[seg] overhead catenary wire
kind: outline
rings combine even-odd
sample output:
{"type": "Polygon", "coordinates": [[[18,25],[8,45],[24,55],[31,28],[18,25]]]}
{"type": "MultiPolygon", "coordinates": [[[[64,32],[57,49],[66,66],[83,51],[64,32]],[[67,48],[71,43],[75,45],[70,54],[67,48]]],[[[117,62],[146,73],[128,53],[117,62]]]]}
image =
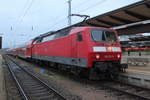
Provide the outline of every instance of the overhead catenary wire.
{"type": "MultiPolygon", "coordinates": [[[[95,7],[107,1],[108,0],[102,0],[98,2],[82,10],[78,11],[78,13],[83,12],[87,10],[95,7]]],[[[83,3],[86,1],[82,2],[83,3]]],[[[58,21],[57,24],[59,23],[58,21]]]]}
{"type": "MultiPolygon", "coordinates": [[[[78,11],[77,13],[80,13],[86,11],[99,5],[107,1],[108,0],[102,0],[84,9],[78,11]]],[[[66,20],[67,20],[67,17],[66,17],[64,18],[63,18],[59,20],[59,19],[55,22],[52,24],[50,28],[52,29],[53,28],[57,25],[66,20]]],[[[82,4],[88,3],[88,0],[86,3],[86,0],[84,1],[78,4],[81,4],[79,6],[82,4]]],[[[90,1],[91,0],[89,0],[89,1],[90,1]]],[[[76,4],[76,6],[77,6],[77,5],[76,4]]]]}
{"type": "Polygon", "coordinates": [[[87,0],[89,1],[85,0],[76,5],[74,6],[77,7],[82,6],[82,4],[85,4],[89,2],[90,1],[92,0],[87,0]]]}
{"type": "MultiPolygon", "coordinates": [[[[15,25],[16,25],[16,27],[20,26],[20,22],[21,23],[28,12],[32,5],[34,0],[27,0],[23,8],[19,14],[18,13],[18,18],[16,22],[16,24],[15,24],[11,26],[11,32],[13,30],[14,26],[15,25]],[[29,2],[30,1],[32,2],[29,2]],[[23,13],[22,14],[22,12],[23,12],[23,13]]],[[[13,43],[13,46],[15,46],[15,40],[11,43],[13,43]]],[[[13,34],[15,32],[16,33],[14,30],[13,34]]],[[[14,35],[16,35],[15,33],[14,35]]]]}
{"type": "Polygon", "coordinates": [[[77,11],[77,13],[80,13],[86,11],[99,5],[107,1],[108,0],[102,0],[98,2],[92,5],[91,5],[88,7],[84,9],[77,11]]]}
{"type": "MultiPolygon", "coordinates": [[[[63,22],[67,20],[67,17],[64,18],[60,20],[60,21],[55,23],[53,26],[56,26],[57,25],[61,22],[63,22]]],[[[54,28],[56,27],[52,27],[54,28]]]]}
{"type": "Polygon", "coordinates": [[[30,4],[29,5],[25,11],[18,24],[22,23],[22,22],[24,18],[28,12],[30,8],[31,8],[34,1],[35,0],[31,0],[30,4]]]}
{"type": "MultiPolygon", "coordinates": [[[[55,22],[51,24],[49,28],[52,28],[50,29],[54,28],[56,28],[54,27],[62,22],[67,20],[67,17],[59,17],[63,15],[60,15],[56,17],[55,18],[56,21],[55,22]]],[[[65,5],[67,2],[64,2],[65,5]]],[[[46,28],[45,28],[46,30],[48,29],[46,28]]]]}
{"type": "Polygon", "coordinates": [[[23,8],[18,15],[17,22],[19,22],[21,20],[22,16],[26,9],[28,5],[30,0],[27,0],[23,8]]]}
{"type": "Polygon", "coordinates": [[[59,21],[59,19],[55,22],[51,24],[48,28],[47,28],[43,30],[48,30],[49,28],[54,29],[56,26],[57,25],[61,23],[62,22],[66,21],[67,19],[67,17],[65,17],[61,18],[59,21]]]}
{"type": "Polygon", "coordinates": [[[83,6],[83,3],[85,5],[86,4],[90,1],[92,0],[87,0],[89,1],[85,0],[79,3],[72,7],[74,7],[73,11],[74,10],[75,10],[82,6],[83,6]]]}
{"type": "Polygon", "coordinates": [[[16,23],[14,23],[11,25],[10,30],[12,31],[16,24],[17,25],[20,20],[21,17],[22,17],[22,12],[24,12],[29,2],[29,0],[26,0],[25,4],[22,10],[20,11],[20,13],[18,14],[18,17],[16,18],[16,23]],[[17,24],[16,23],[17,23],[17,24]]]}

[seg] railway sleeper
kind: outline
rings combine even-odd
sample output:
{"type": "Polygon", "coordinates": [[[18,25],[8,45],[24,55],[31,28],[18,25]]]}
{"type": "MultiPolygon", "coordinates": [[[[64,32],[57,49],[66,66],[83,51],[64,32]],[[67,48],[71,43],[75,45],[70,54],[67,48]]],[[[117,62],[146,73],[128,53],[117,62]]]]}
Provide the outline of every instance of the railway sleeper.
{"type": "Polygon", "coordinates": [[[30,86],[30,88],[26,87],[29,91],[30,90],[36,91],[37,89],[37,91],[45,89],[46,88],[41,86],[39,87],[35,87],[31,88],[30,86]]]}
{"type": "Polygon", "coordinates": [[[23,84],[24,87],[33,87],[31,88],[41,87],[41,85],[39,84],[23,84]]]}
{"type": "Polygon", "coordinates": [[[47,89],[41,89],[43,90],[37,90],[39,91],[35,90],[30,91],[32,90],[28,91],[28,93],[34,94],[36,91],[36,93],[47,92],[47,89]]]}
{"type": "MultiPolygon", "coordinates": [[[[54,98],[56,97],[52,97],[49,95],[47,96],[42,96],[38,98],[35,99],[38,100],[54,100],[54,99],[54,98]]],[[[55,99],[55,100],[60,100],[59,99],[55,99]]]]}
{"type": "Polygon", "coordinates": [[[54,96],[53,92],[51,95],[47,90],[47,92],[43,92],[39,93],[40,92],[36,93],[36,92],[31,94],[27,94],[32,96],[35,97],[47,96],[50,95],[51,97],[55,97],[54,96]]]}

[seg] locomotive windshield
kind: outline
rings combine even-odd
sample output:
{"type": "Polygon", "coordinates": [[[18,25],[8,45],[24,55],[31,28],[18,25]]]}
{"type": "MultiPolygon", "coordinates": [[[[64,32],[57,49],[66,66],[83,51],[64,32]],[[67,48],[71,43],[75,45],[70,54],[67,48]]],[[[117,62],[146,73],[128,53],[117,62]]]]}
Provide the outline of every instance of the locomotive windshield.
{"type": "Polygon", "coordinates": [[[93,40],[96,41],[109,41],[113,42],[117,41],[117,38],[115,32],[103,30],[92,30],[91,35],[93,40]]]}

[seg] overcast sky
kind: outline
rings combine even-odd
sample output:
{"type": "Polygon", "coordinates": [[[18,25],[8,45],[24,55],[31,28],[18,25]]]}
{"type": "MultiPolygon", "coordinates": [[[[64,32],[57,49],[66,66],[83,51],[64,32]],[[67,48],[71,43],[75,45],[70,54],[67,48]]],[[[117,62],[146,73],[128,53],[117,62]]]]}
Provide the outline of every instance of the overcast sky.
{"type": "MultiPolygon", "coordinates": [[[[0,6],[0,34],[3,38],[3,47],[12,47],[16,45],[21,44],[29,40],[38,35],[49,31],[56,30],[60,29],[66,26],[67,26],[67,19],[68,5],[67,0],[0,0],[1,1],[0,6]]],[[[140,1],[141,0],[72,0],[72,13],[75,14],[83,14],[90,15],[90,17],[93,17],[121,7],[140,1]]],[[[74,17],[72,17],[72,24],[82,21],[82,18],[74,17]]]]}

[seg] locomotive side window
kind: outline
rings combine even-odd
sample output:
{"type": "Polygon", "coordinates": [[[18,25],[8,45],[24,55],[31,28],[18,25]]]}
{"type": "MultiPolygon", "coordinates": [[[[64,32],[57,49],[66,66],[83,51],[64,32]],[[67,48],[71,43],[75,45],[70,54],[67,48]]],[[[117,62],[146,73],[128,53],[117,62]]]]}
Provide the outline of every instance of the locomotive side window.
{"type": "Polygon", "coordinates": [[[81,31],[80,33],[77,33],[77,41],[82,41],[83,39],[81,31]]]}
{"type": "Polygon", "coordinates": [[[91,35],[92,39],[95,41],[113,41],[111,42],[117,41],[117,38],[115,33],[111,31],[101,30],[92,30],[91,35]]]}
{"type": "Polygon", "coordinates": [[[70,30],[71,29],[67,29],[60,32],[60,37],[63,37],[69,34],[70,30]]]}
{"type": "Polygon", "coordinates": [[[47,36],[43,38],[42,42],[44,42],[49,40],[53,40],[55,36],[55,34],[53,35],[47,36]]]}
{"type": "Polygon", "coordinates": [[[56,33],[55,38],[56,39],[61,37],[61,34],[60,33],[56,33]]]}
{"type": "Polygon", "coordinates": [[[69,34],[70,30],[71,29],[67,29],[56,33],[55,34],[43,37],[42,43],[43,42],[47,41],[52,40],[63,37],[69,34]]]}
{"type": "Polygon", "coordinates": [[[56,33],[55,39],[63,37],[69,34],[70,30],[69,28],[68,30],[64,30],[59,32],[60,33],[56,33]]]}

